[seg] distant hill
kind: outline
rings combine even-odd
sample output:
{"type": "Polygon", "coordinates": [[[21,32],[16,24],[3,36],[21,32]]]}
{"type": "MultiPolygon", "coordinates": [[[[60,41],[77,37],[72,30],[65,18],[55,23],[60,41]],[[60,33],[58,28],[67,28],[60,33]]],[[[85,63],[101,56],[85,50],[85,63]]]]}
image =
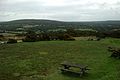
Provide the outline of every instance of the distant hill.
{"type": "Polygon", "coordinates": [[[83,22],[67,22],[61,21],[51,20],[47,20],[39,19],[41,20],[37,19],[20,19],[22,20],[17,20],[5,22],[0,22],[0,30],[6,30],[13,31],[18,29],[19,28],[31,28],[35,30],[42,30],[57,29],[64,29],[72,27],[72,28],[83,29],[94,29],[100,31],[108,31],[114,29],[120,29],[120,21],[114,21],[116,20],[112,21],[99,21],[83,22]]]}

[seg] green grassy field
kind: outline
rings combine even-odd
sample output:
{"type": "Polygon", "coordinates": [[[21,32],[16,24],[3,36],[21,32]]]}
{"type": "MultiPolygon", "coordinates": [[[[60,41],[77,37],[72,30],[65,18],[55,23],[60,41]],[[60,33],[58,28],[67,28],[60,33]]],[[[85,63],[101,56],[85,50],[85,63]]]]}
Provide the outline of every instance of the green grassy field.
{"type": "Polygon", "coordinates": [[[0,45],[0,80],[120,80],[120,60],[118,59],[110,58],[111,53],[107,51],[107,47],[109,46],[113,46],[120,47],[120,40],[118,39],[104,39],[100,41],[55,41],[50,41],[30,42],[31,43],[24,42],[26,43],[8,44],[0,45]],[[85,75],[81,77],[71,74],[61,74],[61,72],[58,68],[60,63],[64,61],[68,61],[76,63],[78,63],[87,65],[92,69],[87,72],[89,73],[85,75]]]}

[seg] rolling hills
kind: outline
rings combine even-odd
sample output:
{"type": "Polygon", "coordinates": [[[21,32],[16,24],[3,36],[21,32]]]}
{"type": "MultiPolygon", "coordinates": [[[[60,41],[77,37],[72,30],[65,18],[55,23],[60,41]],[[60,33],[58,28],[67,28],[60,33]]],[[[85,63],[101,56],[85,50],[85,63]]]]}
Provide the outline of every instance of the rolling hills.
{"type": "Polygon", "coordinates": [[[84,29],[92,29],[100,31],[108,31],[114,29],[120,29],[120,21],[115,21],[117,20],[111,21],[97,21],[81,22],[70,22],[60,21],[52,20],[36,19],[23,19],[19,20],[16,20],[4,22],[0,22],[0,30],[4,30],[13,31],[17,30],[19,28],[25,28],[26,26],[29,27],[29,26],[34,29],[37,30],[43,30],[45,31],[51,29],[64,29],[69,28],[73,27],[71,28],[84,29]]]}

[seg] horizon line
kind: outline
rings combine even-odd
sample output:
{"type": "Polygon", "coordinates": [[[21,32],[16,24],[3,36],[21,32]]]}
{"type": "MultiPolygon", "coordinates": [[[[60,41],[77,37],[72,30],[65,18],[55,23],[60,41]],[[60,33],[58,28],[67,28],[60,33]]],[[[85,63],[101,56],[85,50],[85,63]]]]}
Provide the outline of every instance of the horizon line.
{"type": "Polygon", "coordinates": [[[95,22],[108,21],[120,21],[120,20],[116,20],[118,19],[114,20],[116,19],[111,20],[107,19],[109,20],[81,20],[77,21],[79,20],[74,21],[76,20],[71,21],[67,20],[62,20],[50,19],[41,19],[43,18],[39,19],[34,19],[36,18],[32,19],[33,18],[29,19],[31,18],[26,19],[28,18],[24,19],[25,18],[21,19],[16,19],[8,20],[0,21],[1,22],[7,22],[20,20],[46,20],[53,21],[66,22],[95,22]]]}

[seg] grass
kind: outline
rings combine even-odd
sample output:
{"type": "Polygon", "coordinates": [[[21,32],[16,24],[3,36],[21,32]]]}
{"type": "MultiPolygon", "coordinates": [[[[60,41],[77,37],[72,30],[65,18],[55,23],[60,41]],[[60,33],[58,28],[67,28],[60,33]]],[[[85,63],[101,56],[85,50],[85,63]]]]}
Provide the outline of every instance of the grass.
{"type": "Polygon", "coordinates": [[[109,39],[104,39],[100,41],[83,41],[85,40],[79,41],[45,41],[26,43],[28,42],[23,43],[11,44],[0,45],[0,80],[120,80],[120,60],[118,59],[110,58],[110,52],[107,51],[107,47],[109,46],[113,46],[120,47],[120,41],[119,39],[115,39],[107,38],[109,39]],[[81,77],[78,76],[73,74],[61,74],[61,71],[59,70],[58,69],[60,63],[64,61],[68,61],[76,63],[85,64],[86,64],[91,68],[85,76],[81,77]]]}

